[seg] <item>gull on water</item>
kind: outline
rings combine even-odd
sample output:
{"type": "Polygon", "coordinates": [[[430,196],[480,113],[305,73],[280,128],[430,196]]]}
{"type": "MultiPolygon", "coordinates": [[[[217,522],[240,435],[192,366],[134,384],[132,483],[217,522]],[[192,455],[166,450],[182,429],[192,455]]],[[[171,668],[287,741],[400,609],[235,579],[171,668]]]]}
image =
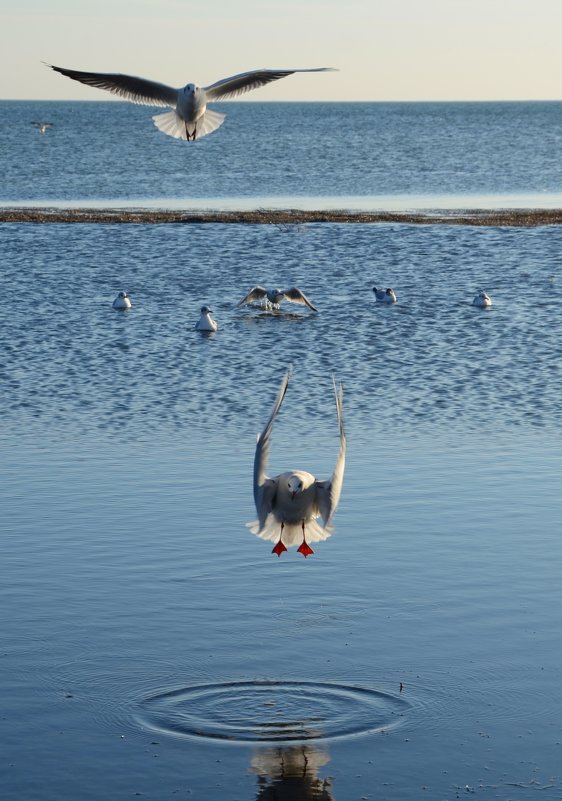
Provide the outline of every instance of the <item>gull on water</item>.
{"type": "Polygon", "coordinates": [[[383,289],[375,287],[373,287],[373,291],[375,294],[376,300],[379,302],[390,304],[397,302],[397,298],[395,292],[392,288],[383,289]]]}
{"type": "Polygon", "coordinates": [[[492,300],[488,294],[484,291],[480,291],[475,297],[472,302],[472,305],[476,306],[480,308],[490,308],[492,305],[492,300]]]}
{"type": "Polygon", "coordinates": [[[195,326],[195,329],[200,331],[213,332],[217,331],[218,327],[217,323],[211,316],[212,312],[213,313],[211,308],[205,305],[201,307],[201,315],[198,321],[195,326]]]}
{"type": "Polygon", "coordinates": [[[295,287],[283,291],[279,289],[268,290],[260,286],[255,286],[249,292],[237,305],[237,308],[256,301],[262,300],[266,309],[279,309],[281,301],[286,300],[295,303],[305,305],[315,312],[317,309],[308,299],[301,290],[295,287]]]}
{"type": "Polygon", "coordinates": [[[115,73],[99,73],[74,70],[47,64],[51,68],[65,76],[82,83],[97,88],[104,89],[134,103],[152,106],[171,107],[172,111],[156,115],[152,118],[156,126],[167,135],[188,141],[198,139],[214,131],[223,123],[225,115],[207,108],[207,103],[231,98],[298,72],[313,72],[334,71],[330,68],[290,69],[273,70],[269,69],[260,69],[237,74],[203,87],[190,83],[178,88],[142,78],[115,73]]]}
{"type": "Polygon", "coordinates": [[[34,121],[30,124],[34,126],[34,127],[38,129],[41,134],[45,134],[47,130],[47,129],[52,128],[54,124],[50,122],[46,122],[34,121]]]}
{"type": "Polygon", "coordinates": [[[127,310],[131,308],[132,304],[127,292],[121,291],[118,295],[113,302],[113,308],[119,310],[127,310]]]}
{"type": "Polygon", "coordinates": [[[270,416],[264,429],[258,438],[254,462],[253,490],[258,519],[247,524],[248,528],[259,537],[276,543],[272,551],[279,556],[290,547],[300,542],[298,551],[306,557],[314,552],[309,543],[326,540],[332,533],[331,522],[339,502],[345,466],[346,438],[343,426],[343,389],[341,385],[337,388],[334,379],[334,389],[340,440],[340,446],[334,470],[330,479],[319,480],[304,470],[292,470],[271,478],[266,475],[272,427],[287,391],[290,375],[289,370],[283,378],[270,416]],[[322,517],[322,526],[316,519],[322,517]]]}

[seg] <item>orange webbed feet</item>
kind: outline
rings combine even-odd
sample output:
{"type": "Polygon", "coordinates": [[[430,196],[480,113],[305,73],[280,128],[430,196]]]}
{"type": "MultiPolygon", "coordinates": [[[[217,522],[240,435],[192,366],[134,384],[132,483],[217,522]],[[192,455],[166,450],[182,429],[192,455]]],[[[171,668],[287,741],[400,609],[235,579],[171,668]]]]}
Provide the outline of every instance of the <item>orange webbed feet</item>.
{"type": "Polygon", "coordinates": [[[288,550],[287,549],[286,547],[280,539],[274,547],[273,546],[272,553],[273,553],[277,554],[279,558],[283,552],[288,550]]]}
{"type": "Polygon", "coordinates": [[[306,541],[307,540],[303,540],[303,542],[298,549],[298,552],[302,554],[305,558],[309,555],[314,554],[314,550],[310,547],[306,541]]]}

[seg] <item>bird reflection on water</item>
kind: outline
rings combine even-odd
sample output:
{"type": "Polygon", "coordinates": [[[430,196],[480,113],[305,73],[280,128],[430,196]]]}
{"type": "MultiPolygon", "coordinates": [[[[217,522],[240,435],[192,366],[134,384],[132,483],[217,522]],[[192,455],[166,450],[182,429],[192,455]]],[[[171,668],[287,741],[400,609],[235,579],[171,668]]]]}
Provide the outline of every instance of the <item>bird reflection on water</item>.
{"type": "Polygon", "coordinates": [[[330,761],[329,753],[315,746],[304,745],[270,748],[258,751],[254,755],[251,762],[251,772],[257,775],[258,788],[255,801],[335,801],[330,778],[321,778],[318,774],[320,769],[330,761]]]}

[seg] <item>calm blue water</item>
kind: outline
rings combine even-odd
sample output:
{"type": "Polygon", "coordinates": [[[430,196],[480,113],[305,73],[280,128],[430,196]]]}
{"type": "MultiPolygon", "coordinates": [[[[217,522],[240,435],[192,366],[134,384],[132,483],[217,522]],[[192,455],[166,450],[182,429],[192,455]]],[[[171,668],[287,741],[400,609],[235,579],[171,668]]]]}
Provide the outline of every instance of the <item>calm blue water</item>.
{"type": "MultiPolygon", "coordinates": [[[[562,448],[560,227],[521,229],[386,225],[231,226],[221,225],[4,225],[0,226],[2,285],[0,296],[0,503],[3,515],[0,542],[0,793],[3,799],[37,801],[176,798],[415,801],[475,796],[487,799],[562,799],[560,703],[562,448]],[[266,420],[282,373],[291,362],[295,372],[272,437],[271,472],[297,466],[328,477],[339,446],[330,375],[343,380],[349,460],[334,534],[306,561],[293,549],[279,560],[243,526],[253,518],[251,478],[255,436],[266,420]],[[234,306],[254,284],[300,286],[319,308],[318,315],[287,304],[279,315],[234,306]],[[201,304],[210,303],[221,328],[213,337],[193,330],[201,304]],[[394,286],[399,303],[388,308],[375,304],[371,285],[394,286]],[[135,304],[129,313],[114,312],[111,300],[125,288],[135,304]],[[474,309],[470,300],[481,286],[494,298],[490,311],[474,309]]],[[[165,191],[109,164],[96,132],[75,163],[65,149],[69,170],[35,188],[29,161],[9,166],[20,182],[16,200],[74,198],[178,198],[179,178],[165,191]],[[89,168],[93,183],[78,196],[77,187],[89,168]]],[[[222,192],[212,168],[225,157],[215,137],[180,149],[155,130],[153,159],[200,158],[201,197],[256,197],[277,190],[278,172],[295,166],[280,151],[271,183],[254,183],[255,146],[236,180],[227,170],[222,192]]],[[[540,192],[538,183],[507,180],[523,172],[505,155],[497,183],[508,192],[540,192]]],[[[326,192],[356,193],[342,165],[325,176],[326,192]]],[[[55,129],[42,137],[30,126],[29,148],[52,147],[55,129]]],[[[401,180],[392,160],[374,174],[401,180]]],[[[363,123],[379,106],[352,106],[363,123]]],[[[449,170],[443,190],[454,194],[461,187],[449,170]]],[[[414,158],[410,189],[423,192],[414,158]]],[[[239,105],[233,107],[221,132],[233,129],[239,105]]],[[[466,191],[491,193],[491,184],[472,184],[466,191]]],[[[361,154],[362,140],[346,153],[350,163],[361,154]]],[[[111,105],[118,117],[142,109],[111,105]]],[[[532,106],[548,117],[557,104],[532,106]]],[[[127,155],[138,146],[143,114],[127,155]]],[[[139,174],[151,169],[150,158],[140,158],[139,174]]],[[[548,191],[558,191],[553,164],[548,191]]],[[[63,104],[83,112],[95,104],[63,104]]],[[[289,181],[278,190],[298,196],[289,181]]]]}
{"type": "Polygon", "coordinates": [[[2,163],[0,202],[102,200],[171,203],[223,199],[261,198],[268,206],[279,197],[301,206],[309,197],[325,204],[329,198],[346,198],[345,205],[369,207],[379,198],[404,204],[414,196],[418,206],[427,195],[442,205],[450,202],[450,197],[468,196],[471,204],[499,195],[520,206],[562,203],[562,102],[527,103],[375,103],[371,104],[275,103],[222,103],[228,117],[219,131],[188,146],[159,132],[151,120],[154,109],[116,102],[0,102],[0,156],[2,163]],[[55,127],[42,135],[28,123],[33,120],[53,121],[55,127]]]}

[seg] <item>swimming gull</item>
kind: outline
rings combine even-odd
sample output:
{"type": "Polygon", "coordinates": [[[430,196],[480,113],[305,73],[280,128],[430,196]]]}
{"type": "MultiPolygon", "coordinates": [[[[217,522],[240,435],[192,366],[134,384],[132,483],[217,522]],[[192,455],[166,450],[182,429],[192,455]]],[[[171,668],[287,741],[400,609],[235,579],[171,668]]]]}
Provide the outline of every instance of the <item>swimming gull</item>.
{"type": "Polygon", "coordinates": [[[195,326],[196,330],[211,332],[217,331],[218,325],[216,321],[212,319],[211,314],[213,313],[211,308],[205,305],[206,306],[201,307],[201,315],[198,321],[195,326]]]}
{"type": "Polygon", "coordinates": [[[375,294],[376,300],[379,302],[390,304],[397,302],[397,298],[395,292],[392,288],[383,289],[375,287],[373,287],[373,291],[375,294]]]}
{"type": "Polygon", "coordinates": [[[327,539],[332,533],[331,522],[339,502],[344,474],[346,447],[346,438],[343,426],[343,389],[341,385],[337,388],[334,379],[334,390],[340,439],[340,447],[334,470],[330,479],[321,481],[304,470],[294,470],[269,478],[266,473],[272,427],[286,394],[290,375],[289,370],[283,377],[272,412],[264,429],[258,438],[255,454],[253,483],[254,497],[258,519],[247,524],[249,529],[259,537],[276,543],[272,551],[279,556],[290,547],[300,542],[298,551],[306,557],[314,552],[309,543],[327,539]],[[316,521],[320,515],[323,525],[316,521]]]}
{"type": "Polygon", "coordinates": [[[208,109],[206,103],[231,98],[298,72],[315,72],[332,71],[332,68],[288,69],[275,70],[267,69],[260,69],[242,73],[223,79],[204,87],[189,83],[181,88],[177,88],[142,78],[115,73],[99,73],[74,70],[47,64],[51,68],[65,76],[82,83],[97,88],[104,89],[134,103],[152,106],[170,107],[174,110],[153,116],[153,120],[156,126],[167,135],[188,141],[198,139],[214,131],[223,123],[225,115],[208,109]]]}
{"type": "Polygon", "coordinates": [[[127,310],[131,308],[132,304],[130,299],[128,295],[125,291],[121,291],[118,295],[113,302],[113,308],[119,310],[127,310]]]}
{"type": "Polygon", "coordinates": [[[266,309],[279,309],[280,304],[283,300],[287,300],[291,302],[308,306],[313,312],[318,310],[308,299],[301,290],[295,287],[283,291],[279,289],[268,290],[260,286],[255,286],[249,292],[237,305],[237,307],[259,300],[263,301],[266,309]]]}
{"type": "Polygon", "coordinates": [[[492,305],[492,300],[488,294],[484,291],[480,291],[475,297],[472,302],[473,305],[482,308],[490,308],[492,305]]]}

